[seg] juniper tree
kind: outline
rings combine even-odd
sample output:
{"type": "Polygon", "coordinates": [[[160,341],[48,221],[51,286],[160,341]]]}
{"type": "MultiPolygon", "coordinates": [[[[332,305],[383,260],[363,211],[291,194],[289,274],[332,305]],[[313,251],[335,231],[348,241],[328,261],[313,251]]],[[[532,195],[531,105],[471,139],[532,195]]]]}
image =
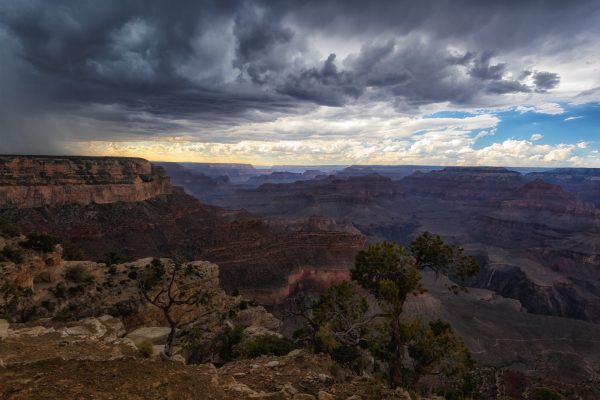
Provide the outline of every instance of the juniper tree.
{"type": "Polygon", "coordinates": [[[357,254],[354,267],[351,271],[351,277],[376,298],[384,315],[385,343],[380,354],[389,364],[391,385],[395,386],[406,384],[405,373],[405,361],[411,336],[403,315],[405,302],[409,296],[422,294],[426,291],[422,284],[420,270],[431,270],[438,274],[445,274],[453,277],[458,281],[448,288],[455,293],[466,288],[465,280],[478,272],[479,267],[473,258],[465,256],[462,248],[453,248],[443,242],[439,236],[424,233],[416,239],[409,248],[392,242],[384,242],[372,245],[357,254]]]}

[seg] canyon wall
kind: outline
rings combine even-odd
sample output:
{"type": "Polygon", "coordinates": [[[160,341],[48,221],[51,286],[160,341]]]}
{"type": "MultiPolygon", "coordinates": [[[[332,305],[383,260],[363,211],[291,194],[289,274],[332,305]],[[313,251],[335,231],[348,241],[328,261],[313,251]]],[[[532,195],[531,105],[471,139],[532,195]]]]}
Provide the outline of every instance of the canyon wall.
{"type": "Polygon", "coordinates": [[[120,201],[135,202],[170,193],[171,189],[170,181],[161,167],[156,167],[146,160],[137,158],[95,157],[11,156],[0,156],[0,208],[31,208],[75,204],[79,205],[112,203],[120,201]]]}
{"type": "MultiPolygon", "coordinates": [[[[201,203],[178,187],[172,187],[162,168],[154,166],[146,160],[131,158],[0,156],[0,219],[16,224],[24,234],[34,233],[46,233],[68,242],[81,249],[89,259],[102,260],[110,253],[114,253],[124,260],[154,256],[167,257],[176,254],[191,259],[205,259],[221,266],[221,284],[228,291],[238,290],[277,291],[289,282],[289,276],[302,267],[315,270],[349,270],[355,255],[365,244],[364,236],[352,226],[323,218],[271,219],[257,216],[244,211],[229,211],[201,203]]],[[[270,298],[279,299],[274,293],[270,298]]]]}

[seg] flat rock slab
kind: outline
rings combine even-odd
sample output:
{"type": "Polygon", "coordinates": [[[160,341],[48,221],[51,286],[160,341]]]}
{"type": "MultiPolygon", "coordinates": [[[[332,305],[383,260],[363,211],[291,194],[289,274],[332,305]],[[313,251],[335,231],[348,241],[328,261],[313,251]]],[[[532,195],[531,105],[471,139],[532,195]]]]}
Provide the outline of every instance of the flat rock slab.
{"type": "Polygon", "coordinates": [[[133,341],[136,345],[140,345],[143,341],[149,341],[155,345],[160,345],[165,343],[171,329],[167,327],[141,327],[127,334],[125,337],[133,341]]]}

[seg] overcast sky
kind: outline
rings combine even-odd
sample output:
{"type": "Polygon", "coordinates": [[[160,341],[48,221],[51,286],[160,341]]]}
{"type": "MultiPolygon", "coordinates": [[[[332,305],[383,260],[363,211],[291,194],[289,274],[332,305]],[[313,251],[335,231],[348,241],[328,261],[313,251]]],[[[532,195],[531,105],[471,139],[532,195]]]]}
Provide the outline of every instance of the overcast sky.
{"type": "Polygon", "coordinates": [[[360,1],[247,1],[3,0],[0,4],[0,153],[127,155],[159,160],[242,162],[261,164],[411,164],[545,166],[600,166],[600,1],[482,1],[478,0],[360,1]]]}

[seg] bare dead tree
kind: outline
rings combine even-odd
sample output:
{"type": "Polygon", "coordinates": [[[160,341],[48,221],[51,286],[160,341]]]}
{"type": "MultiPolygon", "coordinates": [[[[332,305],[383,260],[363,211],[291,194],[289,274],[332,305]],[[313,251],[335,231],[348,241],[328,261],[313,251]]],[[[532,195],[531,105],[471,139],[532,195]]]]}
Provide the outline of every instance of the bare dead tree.
{"type": "Polygon", "coordinates": [[[185,263],[180,259],[176,258],[165,265],[160,260],[155,259],[148,265],[138,281],[140,292],[146,301],[161,310],[164,317],[169,325],[170,329],[164,348],[161,354],[161,358],[169,360],[172,356],[172,349],[177,329],[180,327],[190,313],[194,313],[194,319],[200,320],[214,313],[215,309],[210,305],[214,294],[214,289],[203,284],[204,273],[190,264],[185,263]],[[198,313],[199,307],[203,307],[202,312],[198,313]]]}

